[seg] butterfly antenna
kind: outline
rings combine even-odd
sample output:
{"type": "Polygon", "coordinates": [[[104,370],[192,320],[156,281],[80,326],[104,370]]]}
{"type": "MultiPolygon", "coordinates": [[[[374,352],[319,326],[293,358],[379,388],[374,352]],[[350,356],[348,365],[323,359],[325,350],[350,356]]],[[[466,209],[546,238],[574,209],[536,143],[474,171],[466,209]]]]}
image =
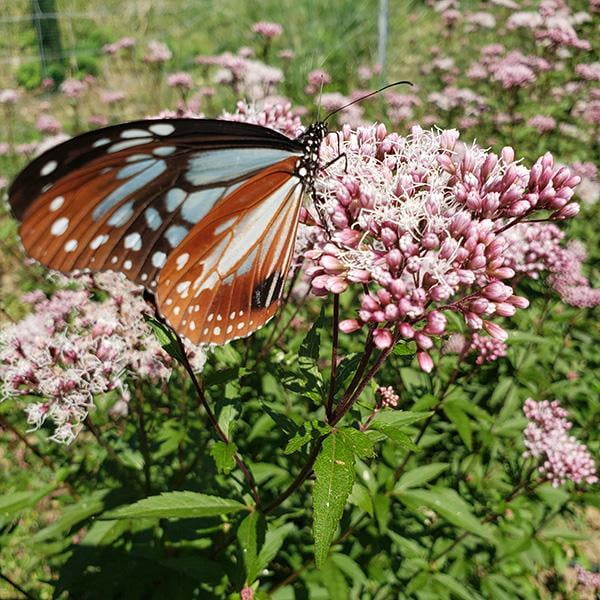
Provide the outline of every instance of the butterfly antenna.
{"type": "Polygon", "coordinates": [[[317,111],[317,122],[321,121],[320,120],[320,116],[322,103],[322,93],[324,85],[324,78],[322,74],[321,77],[319,93],[317,111]]]}
{"type": "Polygon", "coordinates": [[[409,81],[402,80],[392,83],[386,85],[355,100],[344,105],[329,113],[322,121],[325,122],[334,115],[343,110],[347,108],[368,98],[378,94],[387,89],[400,85],[408,85],[413,86],[414,84],[409,81]]]}

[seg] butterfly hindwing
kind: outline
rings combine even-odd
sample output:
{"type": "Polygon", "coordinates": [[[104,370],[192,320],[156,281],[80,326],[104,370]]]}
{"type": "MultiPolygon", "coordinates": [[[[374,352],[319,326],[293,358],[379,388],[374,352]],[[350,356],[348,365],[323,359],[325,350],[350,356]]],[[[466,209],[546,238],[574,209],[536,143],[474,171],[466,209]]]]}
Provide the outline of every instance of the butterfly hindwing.
{"type": "Polygon", "coordinates": [[[292,256],[301,201],[302,187],[301,180],[287,172],[290,165],[280,164],[260,172],[224,199],[223,207],[194,228],[181,246],[169,258],[159,277],[157,297],[160,312],[174,328],[193,342],[221,344],[239,337],[245,337],[263,325],[276,311],[292,256]]]}

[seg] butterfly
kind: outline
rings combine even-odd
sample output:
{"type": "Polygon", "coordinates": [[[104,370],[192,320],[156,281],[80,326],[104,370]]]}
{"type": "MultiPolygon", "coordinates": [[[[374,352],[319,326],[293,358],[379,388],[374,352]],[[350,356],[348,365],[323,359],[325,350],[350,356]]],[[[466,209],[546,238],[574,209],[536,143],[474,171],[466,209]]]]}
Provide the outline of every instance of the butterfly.
{"type": "Polygon", "coordinates": [[[42,153],[18,175],[9,190],[9,203],[14,217],[20,222],[19,233],[26,252],[42,264],[67,274],[77,270],[121,272],[130,280],[145,287],[154,297],[158,312],[175,331],[193,343],[223,344],[233,339],[250,335],[276,313],[293,254],[303,193],[314,193],[314,182],[319,166],[319,148],[328,128],[322,120],[313,124],[295,140],[260,125],[218,120],[181,118],[137,121],[101,128],[75,137],[42,153]]]}

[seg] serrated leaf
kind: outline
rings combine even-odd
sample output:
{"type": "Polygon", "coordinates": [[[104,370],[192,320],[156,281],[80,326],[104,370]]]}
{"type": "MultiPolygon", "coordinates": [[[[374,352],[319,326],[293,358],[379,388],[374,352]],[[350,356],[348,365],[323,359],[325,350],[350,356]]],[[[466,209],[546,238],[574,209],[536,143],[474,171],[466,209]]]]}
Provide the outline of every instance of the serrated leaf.
{"type": "Polygon", "coordinates": [[[434,510],[437,514],[451,523],[457,526],[486,539],[491,539],[491,533],[490,528],[485,526],[473,514],[470,505],[453,490],[448,488],[435,487],[428,490],[423,489],[415,490],[410,490],[401,492],[397,495],[402,501],[407,500],[409,504],[422,504],[434,510]]]}
{"type": "Polygon", "coordinates": [[[190,518],[216,516],[247,510],[245,505],[235,500],[188,491],[177,491],[163,493],[159,495],[146,498],[135,503],[121,508],[103,515],[102,519],[147,518],[190,518]]]}
{"type": "Polygon", "coordinates": [[[277,412],[266,403],[262,402],[261,404],[266,413],[270,416],[273,421],[278,425],[283,432],[289,436],[294,434],[298,431],[299,425],[288,417],[278,412],[277,412]]]}
{"type": "Polygon", "coordinates": [[[395,487],[396,490],[407,489],[420,486],[434,479],[449,467],[449,463],[433,463],[415,468],[403,474],[401,478],[398,481],[395,487]]]}
{"type": "Polygon", "coordinates": [[[151,329],[154,335],[163,349],[170,356],[180,363],[184,363],[185,359],[183,355],[179,341],[173,331],[165,324],[153,317],[148,315],[144,315],[144,319],[151,329]]]}
{"type": "Polygon", "coordinates": [[[335,391],[336,393],[342,389],[345,383],[350,377],[354,375],[363,355],[359,353],[355,353],[345,356],[344,358],[337,367],[336,374],[335,391]]]}
{"type": "Polygon", "coordinates": [[[354,482],[355,473],[354,468],[354,454],[351,448],[346,445],[343,437],[335,432],[324,440],[323,446],[314,466],[316,480],[313,490],[314,523],[313,528],[315,543],[315,562],[318,568],[322,567],[327,559],[329,548],[332,541],[354,482]]]}
{"type": "Polygon", "coordinates": [[[221,473],[227,474],[231,472],[235,465],[234,456],[236,452],[237,448],[234,442],[225,443],[221,441],[217,441],[213,445],[210,450],[211,455],[215,462],[218,471],[221,473]]]}
{"type": "Polygon", "coordinates": [[[352,451],[355,456],[362,459],[373,457],[374,453],[374,443],[367,433],[353,428],[343,428],[338,431],[338,435],[342,437],[345,443],[352,451]]]}
{"type": "Polygon", "coordinates": [[[244,519],[238,528],[237,535],[242,551],[244,564],[246,572],[246,579],[248,584],[253,583],[261,570],[259,559],[259,553],[264,543],[265,537],[265,519],[263,515],[257,511],[253,511],[244,519]]]}
{"type": "Polygon", "coordinates": [[[311,441],[317,439],[322,435],[331,431],[331,427],[327,424],[323,423],[316,419],[305,421],[297,430],[288,442],[284,450],[284,454],[292,454],[311,441]]]}
{"type": "Polygon", "coordinates": [[[298,353],[300,357],[304,357],[312,359],[313,361],[317,361],[319,357],[320,345],[321,342],[320,335],[324,322],[324,305],[321,309],[320,314],[303,340],[298,353]]]}

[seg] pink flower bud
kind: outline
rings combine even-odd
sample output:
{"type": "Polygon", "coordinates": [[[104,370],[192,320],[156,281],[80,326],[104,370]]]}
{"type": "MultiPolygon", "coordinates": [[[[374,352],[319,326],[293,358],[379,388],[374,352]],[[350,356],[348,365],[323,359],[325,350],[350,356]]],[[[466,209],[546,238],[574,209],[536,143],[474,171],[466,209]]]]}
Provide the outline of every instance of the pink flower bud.
{"type": "Polygon", "coordinates": [[[349,320],[344,320],[339,323],[339,329],[344,333],[353,333],[361,328],[361,324],[357,320],[353,319],[347,319],[349,320]]]}
{"type": "Polygon", "coordinates": [[[405,322],[401,323],[399,327],[399,331],[403,338],[408,339],[413,339],[415,335],[415,331],[411,325],[405,322]]]}
{"type": "Polygon", "coordinates": [[[580,208],[579,204],[573,202],[568,204],[552,215],[552,218],[560,220],[567,219],[571,218],[575,216],[580,212],[580,208]]]}
{"type": "Polygon", "coordinates": [[[335,272],[340,273],[345,271],[345,266],[335,257],[328,254],[321,257],[320,264],[327,270],[331,272],[335,272]]]}
{"type": "Polygon", "coordinates": [[[510,302],[514,306],[518,308],[523,309],[527,308],[530,304],[528,299],[524,297],[514,295],[509,298],[508,297],[508,302],[510,302]]]}
{"type": "Polygon", "coordinates": [[[483,321],[483,327],[490,335],[496,339],[501,341],[505,341],[508,337],[508,333],[501,327],[497,324],[493,322],[489,321],[483,321]]]}
{"type": "Polygon", "coordinates": [[[378,349],[384,350],[392,346],[393,342],[393,338],[390,332],[386,329],[375,329],[373,332],[373,340],[378,349]]]}
{"type": "Polygon", "coordinates": [[[464,314],[465,322],[470,329],[475,330],[480,330],[483,326],[483,320],[479,316],[472,312],[468,312],[464,314]]]}
{"type": "Polygon", "coordinates": [[[431,357],[427,352],[422,351],[417,353],[417,360],[420,368],[427,373],[430,373],[433,369],[434,365],[433,361],[431,357]]]}
{"type": "Polygon", "coordinates": [[[512,304],[505,302],[501,302],[495,304],[496,310],[496,314],[505,317],[509,317],[513,316],[516,312],[516,307],[512,304]]]}
{"type": "Polygon", "coordinates": [[[416,332],[414,338],[417,345],[421,350],[427,350],[433,347],[433,342],[430,337],[421,332],[416,332]]]}
{"type": "Polygon", "coordinates": [[[373,297],[366,294],[361,297],[361,307],[372,312],[378,310],[380,306],[379,302],[373,297]]]}

